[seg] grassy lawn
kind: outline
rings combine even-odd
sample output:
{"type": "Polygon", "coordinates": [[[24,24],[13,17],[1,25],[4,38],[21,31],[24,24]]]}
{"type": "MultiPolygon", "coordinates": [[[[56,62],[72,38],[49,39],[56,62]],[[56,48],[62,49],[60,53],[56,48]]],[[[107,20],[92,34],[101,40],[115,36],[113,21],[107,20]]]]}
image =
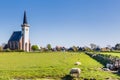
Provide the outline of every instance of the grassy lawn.
{"type": "Polygon", "coordinates": [[[13,53],[0,53],[0,79],[6,79],[6,80],[15,78],[26,79],[30,79],[47,78],[57,78],[54,80],[60,79],[60,78],[65,76],[65,75],[69,74],[70,69],[75,67],[79,67],[81,70],[81,74],[80,77],[81,79],[86,78],[96,78],[98,80],[105,80],[105,78],[110,78],[115,79],[119,78],[120,79],[118,75],[114,74],[113,74],[110,72],[106,72],[102,70],[101,69],[102,65],[95,60],[91,58],[87,55],[83,53],[74,53],[62,52],[44,53],[22,53],[17,52],[13,53]],[[74,65],[75,61],[76,62],[78,61],[82,63],[80,66],[78,66],[74,65]]]}

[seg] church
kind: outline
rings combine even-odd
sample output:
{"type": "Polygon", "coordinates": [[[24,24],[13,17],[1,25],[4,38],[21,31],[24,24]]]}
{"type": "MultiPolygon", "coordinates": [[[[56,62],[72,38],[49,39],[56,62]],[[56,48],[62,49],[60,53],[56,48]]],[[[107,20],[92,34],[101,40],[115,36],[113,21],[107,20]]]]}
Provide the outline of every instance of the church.
{"type": "Polygon", "coordinates": [[[22,50],[28,52],[31,50],[31,47],[29,35],[29,29],[30,27],[27,21],[26,11],[24,11],[23,24],[21,25],[21,29],[23,30],[19,31],[14,31],[10,38],[8,42],[8,45],[7,45],[9,49],[14,50],[22,50]]]}

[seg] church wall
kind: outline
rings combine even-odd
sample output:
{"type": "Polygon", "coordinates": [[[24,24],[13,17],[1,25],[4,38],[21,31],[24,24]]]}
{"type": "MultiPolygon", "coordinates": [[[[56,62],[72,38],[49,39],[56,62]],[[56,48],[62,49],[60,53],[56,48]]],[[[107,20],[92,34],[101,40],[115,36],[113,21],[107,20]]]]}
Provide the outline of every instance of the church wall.
{"type": "Polygon", "coordinates": [[[23,48],[22,43],[22,37],[19,42],[19,50],[23,50],[23,49],[22,46],[23,48]]]}

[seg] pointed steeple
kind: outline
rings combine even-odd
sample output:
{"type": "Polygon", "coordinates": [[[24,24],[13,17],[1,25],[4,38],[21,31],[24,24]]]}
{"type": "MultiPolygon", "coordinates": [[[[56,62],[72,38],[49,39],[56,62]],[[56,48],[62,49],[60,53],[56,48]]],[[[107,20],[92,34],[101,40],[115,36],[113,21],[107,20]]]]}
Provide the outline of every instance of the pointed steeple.
{"type": "Polygon", "coordinates": [[[24,13],[23,24],[27,24],[27,20],[26,11],[24,11],[24,13]]]}

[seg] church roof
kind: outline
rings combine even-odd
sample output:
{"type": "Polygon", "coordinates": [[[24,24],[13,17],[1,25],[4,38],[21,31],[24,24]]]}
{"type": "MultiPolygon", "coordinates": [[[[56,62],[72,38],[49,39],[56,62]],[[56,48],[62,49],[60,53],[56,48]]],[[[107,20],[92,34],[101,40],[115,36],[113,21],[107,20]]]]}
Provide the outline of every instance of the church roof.
{"type": "Polygon", "coordinates": [[[23,24],[27,24],[27,20],[26,11],[24,11],[24,13],[23,24]]]}
{"type": "Polygon", "coordinates": [[[20,40],[22,36],[22,32],[20,31],[15,31],[15,33],[14,31],[12,35],[9,40],[10,41],[19,41],[20,40]]]}

